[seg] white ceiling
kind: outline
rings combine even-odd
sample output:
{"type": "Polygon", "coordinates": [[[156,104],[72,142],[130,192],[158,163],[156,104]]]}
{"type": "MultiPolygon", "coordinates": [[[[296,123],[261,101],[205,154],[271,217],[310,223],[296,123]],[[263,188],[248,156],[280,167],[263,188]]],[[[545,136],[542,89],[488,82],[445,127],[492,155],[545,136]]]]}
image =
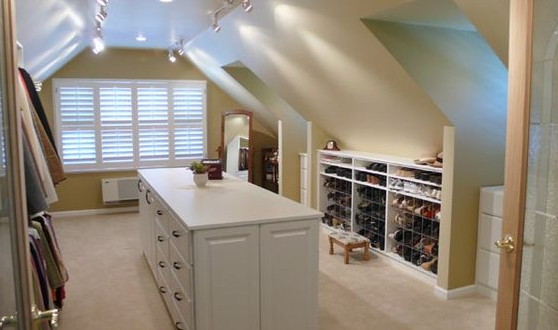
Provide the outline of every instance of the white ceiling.
{"type": "MultiPolygon", "coordinates": [[[[81,51],[90,45],[94,29],[94,16],[97,10],[96,0],[16,0],[17,39],[24,47],[24,65],[36,80],[45,80],[81,51]]],[[[111,0],[108,9],[108,17],[103,27],[103,34],[107,47],[145,48],[167,48],[176,41],[182,38],[188,41],[211,25],[211,13],[222,4],[222,0],[175,0],[169,3],[164,3],[157,0],[111,0]],[[148,39],[144,42],[139,42],[134,39],[141,32],[148,39]]]]}

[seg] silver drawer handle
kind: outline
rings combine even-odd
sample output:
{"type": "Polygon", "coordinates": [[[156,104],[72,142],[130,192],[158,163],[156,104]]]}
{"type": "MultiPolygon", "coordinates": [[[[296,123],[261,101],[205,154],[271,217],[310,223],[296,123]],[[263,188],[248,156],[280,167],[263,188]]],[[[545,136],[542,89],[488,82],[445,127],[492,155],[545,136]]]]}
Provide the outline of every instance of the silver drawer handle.
{"type": "Polygon", "coordinates": [[[182,322],[176,322],[175,324],[175,328],[178,330],[186,330],[185,326],[184,328],[184,323],[182,322]]]}
{"type": "Polygon", "coordinates": [[[159,216],[163,214],[164,213],[160,210],[157,210],[156,214],[157,212],[157,216],[158,214],[159,216]]]}
{"type": "Polygon", "coordinates": [[[165,240],[166,239],[162,236],[160,234],[157,238],[158,241],[160,242],[164,242],[165,240]]]}
{"type": "Polygon", "coordinates": [[[174,261],[173,266],[176,270],[178,270],[182,269],[182,267],[180,263],[179,262],[175,262],[174,261]]]}
{"type": "Polygon", "coordinates": [[[160,268],[165,268],[166,267],[166,263],[162,261],[161,260],[158,264],[160,268]]]}
{"type": "Polygon", "coordinates": [[[181,236],[181,232],[177,230],[173,230],[172,233],[173,236],[177,238],[180,238],[181,236]]]}
{"type": "Polygon", "coordinates": [[[159,289],[160,292],[164,294],[167,293],[167,289],[163,286],[160,286],[159,289]]]}
{"type": "Polygon", "coordinates": [[[175,294],[174,292],[174,297],[177,301],[181,301],[184,300],[184,295],[182,293],[178,292],[176,292],[175,294]]]}

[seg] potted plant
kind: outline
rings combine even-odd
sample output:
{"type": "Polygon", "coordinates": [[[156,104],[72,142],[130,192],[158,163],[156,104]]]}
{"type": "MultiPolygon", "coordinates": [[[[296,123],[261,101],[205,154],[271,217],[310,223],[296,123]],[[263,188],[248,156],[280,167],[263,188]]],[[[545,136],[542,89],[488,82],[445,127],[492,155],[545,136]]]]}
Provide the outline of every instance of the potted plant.
{"type": "Polygon", "coordinates": [[[193,162],[190,166],[190,170],[192,170],[195,184],[199,187],[203,187],[207,184],[208,178],[207,167],[201,163],[199,162],[193,162]]]}

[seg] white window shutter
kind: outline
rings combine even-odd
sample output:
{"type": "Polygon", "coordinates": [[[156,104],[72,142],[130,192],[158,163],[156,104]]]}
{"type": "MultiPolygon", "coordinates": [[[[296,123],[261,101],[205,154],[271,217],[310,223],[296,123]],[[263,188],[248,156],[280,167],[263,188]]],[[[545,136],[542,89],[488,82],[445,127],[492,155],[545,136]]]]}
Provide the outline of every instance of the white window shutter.
{"type": "Polygon", "coordinates": [[[175,159],[197,159],[203,157],[205,149],[204,132],[205,94],[205,90],[201,88],[183,87],[174,87],[173,92],[174,147],[175,159]]]}
{"type": "Polygon", "coordinates": [[[134,161],[132,127],[132,89],[129,87],[115,87],[101,87],[99,90],[99,100],[101,128],[101,150],[102,163],[130,163],[134,161]]]}
{"type": "Polygon", "coordinates": [[[61,87],[59,90],[59,119],[61,135],[62,153],[62,158],[65,165],[75,165],[96,164],[95,126],[94,117],[95,117],[94,106],[94,92],[93,88],[87,87],[61,87]]]}

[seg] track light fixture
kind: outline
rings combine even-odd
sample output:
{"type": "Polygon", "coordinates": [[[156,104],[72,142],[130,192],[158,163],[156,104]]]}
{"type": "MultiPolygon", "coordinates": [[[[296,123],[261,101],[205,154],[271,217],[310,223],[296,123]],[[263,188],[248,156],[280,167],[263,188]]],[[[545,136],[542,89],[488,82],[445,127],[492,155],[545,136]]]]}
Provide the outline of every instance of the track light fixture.
{"type": "Polygon", "coordinates": [[[98,54],[104,50],[105,46],[104,41],[102,35],[102,26],[106,19],[108,15],[108,6],[109,0],[97,0],[97,4],[99,5],[98,13],[95,16],[95,33],[94,37],[92,41],[92,49],[93,53],[98,54]]]}
{"type": "MultiPolygon", "coordinates": [[[[221,30],[221,26],[219,24],[219,16],[222,12],[227,11],[234,6],[236,0],[223,0],[223,5],[215,11],[213,13],[212,19],[212,23],[211,27],[213,31],[217,33],[221,30]]],[[[245,12],[250,13],[253,11],[253,5],[251,0],[241,0],[241,4],[245,12]]]]}
{"type": "Polygon", "coordinates": [[[168,59],[171,63],[175,63],[177,59],[176,58],[174,54],[174,50],[172,48],[168,50],[168,59]]]}
{"type": "Polygon", "coordinates": [[[253,11],[253,6],[250,0],[243,0],[242,3],[242,7],[244,8],[245,12],[249,13],[253,11]]]}

